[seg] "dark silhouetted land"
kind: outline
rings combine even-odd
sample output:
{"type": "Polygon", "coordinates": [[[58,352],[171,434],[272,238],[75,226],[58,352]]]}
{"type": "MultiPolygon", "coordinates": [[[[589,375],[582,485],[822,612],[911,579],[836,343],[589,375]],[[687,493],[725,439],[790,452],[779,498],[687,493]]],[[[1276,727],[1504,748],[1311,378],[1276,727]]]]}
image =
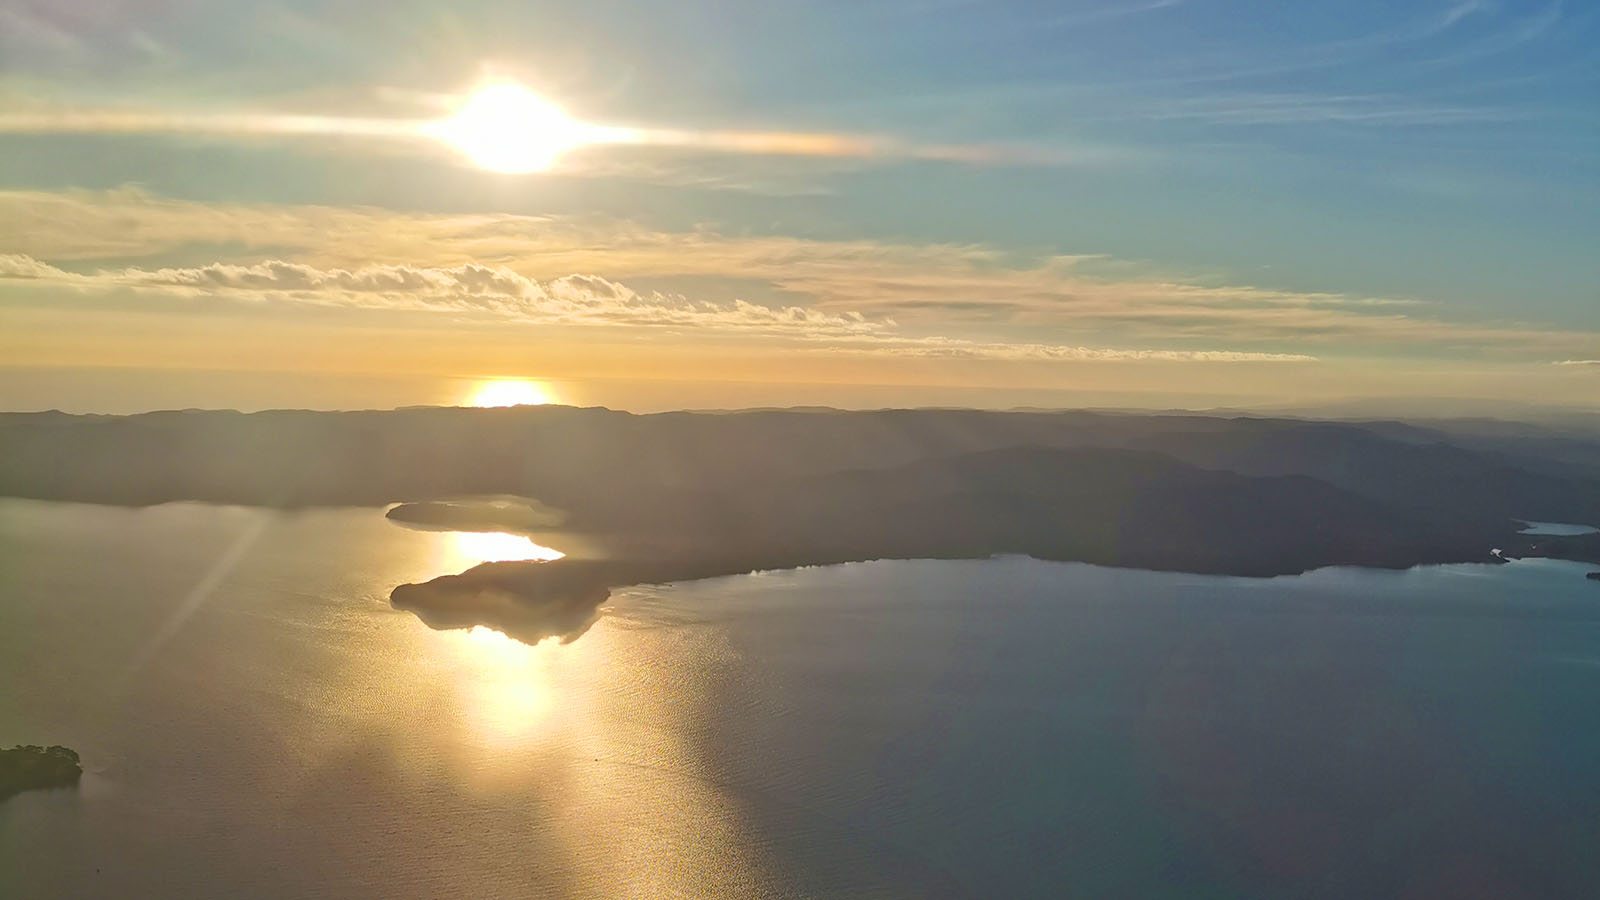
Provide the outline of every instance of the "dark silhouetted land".
{"type": "Polygon", "coordinates": [[[1511,541],[1505,555],[1513,557],[1537,557],[1561,559],[1600,564],[1600,533],[1588,533],[1579,535],[1519,535],[1511,541]]]}
{"type": "Polygon", "coordinates": [[[1514,425],[1373,423],[1078,412],[776,410],[635,415],[602,409],[525,408],[342,412],[170,412],[128,417],[15,414],[0,416],[0,494],[128,504],[197,500],[278,506],[402,503],[387,514],[406,523],[463,530],[536,531],[558,524],[588,549],[552,563],[497,563],[394,591],[393,601],[440,628],[485,623],[522,636],[580,635],[613,587],[874,559],[979,558],[1000,554],[1199,573],[1271,577],[1335,564],[1391,568],[1533,555],[1600,562],[1600,536],[1518,535],[1522,520],[1600,524],[1600,445],[1589,436],[1514,425]]]}
{"type": "Polygon", "coordinates": [[[82,772],[78,753],[63,746],[50,746],[22,745],[0,751],[0,802],[27,790],[75,787],[81,778],[82,772]]]}
{"type": "Polygon", "coordinates": [[[412,525],[456,531],[500,531],[523,532],[559,527],[564,521],[565,515],[527,499],[502,497],[443,501],[429,501],[399,504],[388,510],[386,516],[392,520],[412,525]]]}

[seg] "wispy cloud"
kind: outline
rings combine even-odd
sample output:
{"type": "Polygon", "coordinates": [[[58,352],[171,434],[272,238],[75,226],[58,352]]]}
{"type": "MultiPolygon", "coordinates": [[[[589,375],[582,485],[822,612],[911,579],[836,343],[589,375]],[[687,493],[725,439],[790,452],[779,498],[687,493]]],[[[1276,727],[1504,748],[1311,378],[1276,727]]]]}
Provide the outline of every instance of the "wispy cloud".
{"type": "Polygon", "coordinates": [[[338,136],[414,140],[421,137],[422,120],[388,119],[261,113],[168,112],[83,108],[36,109],[0,113],[0,132],[18,134],[57,134],[80,133],[115,134],[171,134],[251,137],[272,136],[338,136]]]}
{"type": "Polygon", "coordinates": [[[844,349],[868,347],[872,352],[912,357],[947,359],[991,359],[1017,361],[1071,361],[1255,363],[1310,363],[1319,361],[1317,357],[1305,354],[1210,350],[1134,350],[1028,343],[987,342],[945,337],[927,337],[919,339],[876,338],[867,344],[842,342],[838,346],[844,349]]]}
{"type": "Polygon", "coordinates": [[[103,286],[243,295],[269,290],[276,299],[328,304],[523,314],[551,321],[591,319],[640,324],[724,323],[731,328],[881,333],[890,328],[900,337],[929,333],[975,340],[982,334],[1014,343],[1076,344],[1086,338],[1169,347],[1197,345],[1264,352],[1421,352],[1456,351],[1510,353],[1540,358],[1589,357],[1600,350],[1600,335],[1507,322],[1451,321],[1446,306],[1402,298],[1288,290],[1175,276],[1092,256],[1022,256],[979,245],[909,244],[721,234],[708,228],[667,232],[626,222],[512,215],[414,215],[375,209],[260,205],[210,205],[123,192],[0,192],[0,246],[14,249],[13,278],[90,279],[103,286]],[[162,263],[228,244],[239,248],[236,258],[176,269],[162,263]],[[74,259],[101,267],[84,275],[74,259]],[[638,287],[672,283],[672,292],[638,287]],[[751,282],[764,286],[752,303],[751,282]]]}
{"type": "Polygon", "coordinates": [[[1443,32],[1472,15],[1487,12],[1493,9],[1493,4],[1486,0],[1463,0],[1445,11],[1439,18],[1436,24],[1428,33],[1430,34],[1443,32]]]}
{"type": "Polygon", "coordinates": [[[1088,25],[1175,8],[1183,4],[1186,0],[1145,0],[1145,2],[1120,3],[1073,11],[1048,18],[1042,23],[1044,27],[1067,28],[1088,25]]]}
{"type": "Polygon", "coordinates": [[[28,67],[39,69],[73,68],[96,65],[109,59],[144,60],[161,58],[168,52],[142,28],[141,13],[149,13],[145,3],[86,0],[10,0],[0,5],[0,62],[6,68],[28,67]]]}
{"type": "Polygon", "coordinates": [[[1228,363],[1317,361],[1310,355],[1221,350],[1120,349],[1028,343],[987,342],[940,336],[901,335],[892,320],[872,320],[858,313],[839,313],[797,306],[771,307],[739,300],[723,303],[697,302],[681,295],[637,291],[600,276],[575,274],[541,283],[507,270],[474,265],[432,269],[404,266],[375,266],[354,270],[329,270],[273,259],[250,265],[220,264],[183,268],[103,270],[87,274],[69,272],[26,256],[0,256],[0,283],[34,283],[86,293],[151,292],[201,301],[299,305],[451,314],[509,320],[524,324],[623,328],[688,329],[785,338],[801,342],[798,349],[830,353],[866,353],[930,358],[1022,361],[1127,361],[1228,363]]]}
{"type": "MultiPolygon", "coordinates": [[[[564,153],[558,170],[566,174],[588,174],[584,161],[585,149],[688,152],[743,157],[784,157],[870,161],[927,161],[966,165],[1060,167],[1117,162],[1128,157],[1112,148],[1018,143],[914,141],[891,135],[822,131],[709,129],[601,124],[577,122],[572,127],[580,137],[571,151],[564,153]]],[[[380,141],[428,155],[437,155],[448,131],[439,119],[292,114],[268,111],[183,111],[78,107],[30,103],[22,108],[0,109],[0,134],[133,134],[199,136],[220,140],[272,137],[303,139],[332,138],[380,141]]]]}
{"type": "Polygon", "coordinates": [[[596,275],[576,274],[541,282],[505,269],[472,264],[443,268],[385,265],[352,269],[326,269],[280,260],[267,260],[248,265],[217,263],[197,267],[149,269],[131,268],[101,270],[88,274],[68,272],[26,256],[0,256],[0,280],[44,282],[85,291],[125,289],[162,292],[191,298],[484,315],[539,323],[653,327],[711,327],[729,330],[787,332],[809,337],[837,334],[871,334],[893,325],[886,322],[870,322],[858,314],[826,312],[794,306],[775,308],[736,300],[728,303],[695,302],[683,296],[656,292],[640,292],[596,275]]]}
{"type": "Polygon", "coordinates": [[[1231,93],[1150,103],[1128,109],[1120,117],[1165,120],[1186,119],[1233,125],[1294,125],[1314,123],[1372,126],[1442,126],[1504,122],[1530,118],[1536,113],[1532,110],[1419,102],[1400,96],[1368,95],[1328,95],[1297,93],[1231,93]]]}
{"type": "Polygon", "coordinates": [[[1533,15],[1512,21],[1491,34],[1449,52],[1420,63],[1424,68],[1440,68],[1458,66],[1510,52],[1544,37],[1552,32],[1564,17],[1564,0],[1556,0],[1548,6],[1533,15]]]}

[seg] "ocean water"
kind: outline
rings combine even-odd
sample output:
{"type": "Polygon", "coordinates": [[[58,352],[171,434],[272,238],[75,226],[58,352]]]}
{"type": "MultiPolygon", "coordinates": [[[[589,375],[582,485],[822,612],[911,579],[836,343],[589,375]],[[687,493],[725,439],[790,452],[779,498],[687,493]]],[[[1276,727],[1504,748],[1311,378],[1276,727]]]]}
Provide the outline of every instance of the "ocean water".
{"type": "Polygon", "coordinates": [[[1269,581],[1151,573],[1026,561],[871,563],[620,591],[581,639],[526,646],[489,631],[434,631],[385,601],[391,586],[538,550],[515,538],[404,530],[370,509],[284,513],[178,504],[140,510],[0,500],[0,743],[65,743],[81,752],[88,772],[79,790],[25,794],[0,805],[0,897],[670,898],[679,897],[1600,897],[1600,585],[1582,578],[1587,567],[1549,560],[1380,572],[1338,568],[1269,581]]]}

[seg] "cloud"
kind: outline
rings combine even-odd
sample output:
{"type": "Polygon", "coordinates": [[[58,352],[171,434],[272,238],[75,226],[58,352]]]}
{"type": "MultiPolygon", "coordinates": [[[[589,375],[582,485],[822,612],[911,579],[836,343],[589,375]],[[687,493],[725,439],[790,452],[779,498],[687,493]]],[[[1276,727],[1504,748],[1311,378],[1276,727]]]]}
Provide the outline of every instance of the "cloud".
{"type": "Polygon", "coordinates": [[[1050,18],[1043,23],[1045,27],[1065,28],[1092,24],[1169,9],[1182,5],[1185,0],[1148,0],[1143,2],[1108,5],[1064,14],[1050,18]]]}
{"type": "Polygon", "coordinates": [[[0,278],[25,280],[38,279],[68,279],[72,277],[69,273],[28,256],[15,254],[0,254],[0,278]]]}
{"type": "Polygon", "coordinates": [[[0,133],[33,134],[89,133],[94,134],[191,134],[248,137],[271,136],[341,136],[398,139],[418,139],[421,135],[422,122],[404,119],[386,119],[262,113],[211,114],[65,108],[50,107],[0,113],[0,133]]]}
{"type": "Polygon", "coordinates": [[[1576,367],[1600,367],[1600,359],[1571,359],[1554,362],[1553,365],[1559,366],[1576,367]]]}
{"type": "MultiPolygon", "coordinates": [[[[718,157],[780,157],[870,161],[927,161],[966,165],[1058,167],[1119,162],[1131,156],[1106,148],[1034,144],[917,142],[889,135],[820,131],[705,130],[653,127],[631,127],[576,122],[584,136],[552,169],[566,175],[611,175],[617,171],[616,163],[603,160],[592,172],[585,159],[589,151],[609,148],[612,154],[648,150],[681,154],[689,152],[718,157]]],[[[0,134],[110,134],[199,135],[221,140],[279,137],[353,138],[381,142],[404,151],[433,156],[451,143],[448,119],[291,114],[248,110],[228,112],[79,107],[34,101],[12,109],[0,109],[0,134]]],[[[683,177],[668,169],[667,179],[676,182],[683,177]]]]}
{"type": "Polygon", "coordinates": [[[1348,94],[1332,95],[1303,93],[1241,92],[1171,100],[1153,104],[1131,105],[1112,117],[1161,120],[1195,120],[1219,124],[1253,126],[1329,123],[1357,126],[1447,126],[1503,122],[1533,118],[1537,113],[1526,109],[1416,102],[1399,96],[1348,94]]]}
{"type": "Polygon", "coordinates": [[[801,342],[798,347],[821,352],[887,354],[907,357],[1022,361],[1314,362],[1308,355],[1215,350],[1123,349],[1026,343],[987,342],[940,336],[904,336],[893,321],[797,306],[770,307],[737,299],[727,303],[696,302],[680,295],[639,291],[597,275],[575,274],[540,282],[505,269],[476,265],[436,268],[385,265],[349,270],[319,268],[277,259],[246,265],[218,263],[198,267],[149,269],[127,268],[76,274],[23,255],[0,255],[0,282],[33,282],[89,292],[154,291],[194,299],[458,314],[509,319],[520,323],[637,328],[711,329],[716,332],[779,337],[801,342]]]}
{"type": "Polygon", "coordinates": [[[1438,33],[1450,28],[1462,20],[1477,13],[1490,12],[1494,6],[1487,0],[1463,0],[1445,11],[1434,26],[1434,33],[1438,33]]]}
{"type": "MultiPolygon", "coordinates": [[[[942,337],[927,337],[918,339],[875,338],[870,345],[871,352],[923,358],[1027,361],[1122,362],[1309,363],[1319,361],[1317,357],[1304,354],[1208,350],[1166,350],[1098,348],[1030,343],[984,342],[942,337]]],[[[841,343],[840,349],[866,346],[841,343]]]]}
{"type": "Polygon", "coordinates": [[[875,333],[894,324],[851,313],[834,313],[794,306],[770,307],[738,300],[727,303],[696,302],[678,294],[638,291],[596,275],[576,274],[541,282],[505,269],[472,264],[440,268],[382,265],[351,269],[326,269],[275,259],[247,265],[215,263],[197,267],[148,269],[132,268],[101,270],[91,274],[72,273],[22,255],[0,256],[0,280],[47,282],[84,291],[127,289],[164,292],[189,297],[255,302],[488,315],[541,323],[653,327],[708,327],[738,331],[792,332],[802,337],[875,333]]]}
{"type": "Polygon", "coordinates": [[[28,267],[77,261],[189,259],[224,246],[243,259],[173,270],[154,264],[99,272],[97,278],[153,289],[229,291],[239,297],[269,289],[279,299],[347,306],[383,306],[524,314],[550,321],[629,317],[641,323],[731,322],[733,327],[856,332],[897,322],[903,333],[1007,337],[1072,347],[1087,340],[1127,346],[1205,346],[1276,352],[1509,353],[1532,358],[1588,358],[1600,351],[1600,334],[1506,322],[1466,322],[1441,318],[1442,306],[1407,298],[1286,290],[1152,272],[1146,267],[1093,255],[1021,255],[972,244],[908,244],[723,234],[706,227],[667,232],[625,221],[508,214],[423,215],[368,208],[194,203],[125,189],[102,192],[0,191],[0,245],[28,259],[10,263],[28,267]],[[665,283],[698,298],[638,287],[665,283]]]}
{"type": "Polygon", "coordinates": [[[1551,4],[1529,16],[1516,19],[1479,40],[1455,51],[1420,64],[1427,68],[1451,67],[1481,60],[1509,52],[1545,36],[1558,26],[1563,18],[1564,0],[1556,0],[1551,4]]]}
{"type": "Polygon", "coordinates": [[[7,0],[0,4],[0,73],[45,73],[81,75],[86,71],[99,73],[164,62],[171,58],[171,49],[157,40],[151,31],[175,3],[165,0],[7,0]]]}

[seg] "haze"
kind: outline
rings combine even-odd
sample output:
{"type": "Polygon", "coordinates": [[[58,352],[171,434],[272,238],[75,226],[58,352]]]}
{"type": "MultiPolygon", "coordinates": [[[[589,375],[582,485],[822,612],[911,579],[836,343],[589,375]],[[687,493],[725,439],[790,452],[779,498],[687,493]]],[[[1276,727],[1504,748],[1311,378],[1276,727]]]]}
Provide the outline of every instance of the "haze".
{"type": "Polygon", "coordinates": [[[1600,5],[1591,0],[581,0],[0,0],[0,897],[450,900],[947,900],[1600,898],[1600,5]]]}
{"type": "Polygon", "coordinates": [[[1345,3],[1333,8],[1190,2],[768,4],[739,11],[699,0],[646,10],[625,2],[404,4],[21,2],[8,5],[0,48],[0,391],[6,408],[128,413],[163,406],[357,408],[462,402],[465,380],[524,378],[565,385],[562,401],[638,410],[785,405],[1262,407],[1401,398],[1591,406],[1600,389],[1596,195],[1595,14],[1564,2],[1345,3]]]}

